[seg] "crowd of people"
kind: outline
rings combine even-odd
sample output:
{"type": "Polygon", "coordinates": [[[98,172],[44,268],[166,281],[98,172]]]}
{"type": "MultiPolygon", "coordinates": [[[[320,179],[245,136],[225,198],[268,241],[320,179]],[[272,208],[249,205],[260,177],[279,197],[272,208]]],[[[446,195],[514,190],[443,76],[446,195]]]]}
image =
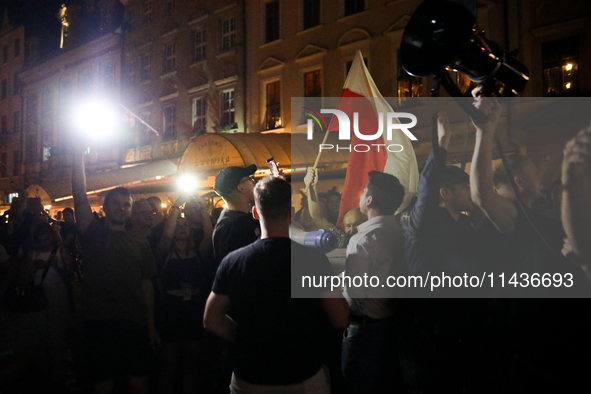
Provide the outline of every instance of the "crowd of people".
{"type": "Polygon", "coordinates": [[[318,193],[318,172],[310,168],[304,180],[309,189],[303,211],[293,212],[291,185],[280,176],[255,180],[256,165],[224,168],[215,178],[214,189],[227,208],[210,213],[197,193],[182,193],[165,213],[158,197],[135,201],[127,188],[116,188],[105,194],[102,218],[92,212],[86,192],[83,148],[74,157],[72,171],[73,208],[63,210],[61,220],[50,219],[40,204],[15,203],[0,238],[0,391],[10,393],[44,392],[223,393],[501,393],[566,392],[585,383],[591,341],[585,301],[571,298],[590,296],[587,262],[590,258],[591,211],[587,207],[591,192],[591,129],[582,131],[566,146],[561,185],[562,215],[555,207],[540,213],[540,186],[533,163],[525,155],[510,155],[504,164],[492,169],[493,139],[501,108],[496,100],[476,96],[475,105],[488,116],[487,124],[476,123],[476,142],[470,175],[445,163],[451,132],[445,113],[439,116],[438,141],[422,171],[416,202],[396,216],[406,192],[396,176],[371,170],[357,207],[343,214],[343,227],[337,227],[339,199],[338,192],[318,193]],[[452,275],[494,272],[571,274],[576,286],[559,289],[500,287],[467,294],[464,289],[445,288],[429,299],[411,289],[384,287],[302,287],[301,275],[329,277],[335,274],[326,255],[289,239],[290,224],[333,231],[346,254],[345,275],[381,277],[441,273],[452,275]],[[71,339],[73,319],[81,323],[79,341],[71,339]]]}

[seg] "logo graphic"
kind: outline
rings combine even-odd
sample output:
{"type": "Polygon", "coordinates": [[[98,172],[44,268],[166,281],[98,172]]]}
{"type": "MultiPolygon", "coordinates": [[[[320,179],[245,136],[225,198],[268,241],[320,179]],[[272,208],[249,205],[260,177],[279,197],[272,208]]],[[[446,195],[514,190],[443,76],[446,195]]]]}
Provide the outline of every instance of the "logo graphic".
{"type": "MultiPolygon", "coordinates": [[[[328,127],[325,120],[324,119],[321,114],[311,108],[303,107],[304,111],[304,114],[309,116],[313,118],[319,126],[321,130],[321,131],[325,132],[329,128],[328,127]]],[[[312,139],[311,136],[311,129],[313,132],[313,126],[312,119],[308,119],[308,140],[312,139]]]]}
{"type": "MultiPolygon", "coordinates": [[[[386,140],[392,141],[393,131],[398,130],[403,132],[411,141],[417,141],[417,138],[408,130],[417,125],[417,120],[416,116],[410,113],[398,112],[377,113],[378,121],[378,130],[373,134],[362,134],[359,129],[359,112],[353,112],[353,131],[358,139],[365,141],[374,141],[381,137],[384,133],[384,119],[386,119],[386,132],[384,136],[386,140]],[[410,123],[398,123],[399,118],[406,118],[410,119],[410,123]]],[[[327,124],[322,115],[326,113],[332,114],[337,117],[339,125],[339,140],[351,140],[351,122],[349,117],[345,112],[335,109],[321,109],[320,113],[308,107],[304,107],[304,114],[313,118],[307,120],[307,139],[312,141],[314,125],[313,120],[317,123],[321,130],[325,132],[328,128],[327,124]]],[[[370,150],[370,146],[365,144],[357,144],[352,147],[351,146],[343,147],[336,146],[337,153],[339,150],[354,150],[358,152],[366,152],[370,150]]],[[[383,144],[371,144],[371,146],[376,146],[379,153],[381,145],[391,152],[399,152],[403,150],[402,146],[398,144],[387,145],[383,144]],[[390,150],[395,147],[400,150],[390,150]]],[[[320,150],[334,149],[335,146],[331,144],[320,144],[320,150]]]]}

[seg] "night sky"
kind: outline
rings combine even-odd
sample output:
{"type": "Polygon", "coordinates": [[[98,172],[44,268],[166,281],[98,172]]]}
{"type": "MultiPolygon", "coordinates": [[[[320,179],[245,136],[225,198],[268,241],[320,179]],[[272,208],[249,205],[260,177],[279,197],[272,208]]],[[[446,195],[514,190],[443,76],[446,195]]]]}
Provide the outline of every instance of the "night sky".
{"type": "Polygon", "coordinates": [[[64,2],[72,10],[76,4],[78,11],[78,17],[74,23],[70,17],[70,37],[65,46],[70,49],[98,37],[104,33],[100,28],[99,9],[95,6],[96,0],[0,0],[0,12],[4,15],[4,10],[8,9],[10,19],[13,28],[23,24],[25,28],[26,37],[38,37],[40,41],[39,52],[40,60],[51,58],[60,52],[59,46],[61,30],[61,24],[56,15],[64,2]]]}
{"type": "Polygon", "coordinates": [[[5,9],[8,9],[10,20],[13,28],[21,24],[25,25],[27,36],[37,36],[48,42],[55,40],[59,40],[60,27],[60,23],[55,15],[62,3],[68,4],[68,1],[62,0],[0,0],[0,11],[3,17],[5,9]]]}

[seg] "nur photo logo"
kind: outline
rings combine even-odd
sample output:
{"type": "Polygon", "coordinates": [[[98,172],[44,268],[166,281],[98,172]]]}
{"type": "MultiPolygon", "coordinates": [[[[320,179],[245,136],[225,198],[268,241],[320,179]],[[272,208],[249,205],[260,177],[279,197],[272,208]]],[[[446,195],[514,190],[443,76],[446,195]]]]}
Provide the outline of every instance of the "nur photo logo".
{"type": "MultiPolygon", "coordinates": [[[[393,132],[402,132],[412,141],[417,141],[417,138],[411,133],[409,129],[417,125],[417,117],[411,113],[399,112],[379,112],[366,115],[368,116],[377,117],[378,124],[377,129],[374,134],[363,134],[360,130],[360,122],[363,126],[363,113],[353,112],[353,130],[355,137],[363,141],[374,141],[374,144],[357,144],[344,146],[329,144],[319,144],[319,151],[335,149],[338,153],[339,150],[353,150],[360,153],[369,152],[372,147],[377,147],[377,152],[382,147],[390,152],[396,153],[403,151],[403,146],[399,144],[376,143],[379,142],[393,141],[393,132]],[[410,123],[399,123],[400,118],[405,118],[410,119],[410,123]]],[[[337,117],[339,128],[339,141],[351,141],[351,121],[349,115],[343,111],[335,109],[320,109],[320,112],[304,106],[303,114],[310,117],[307,121],[307,140],[313,140],[314,122],[317,124],[322,132],[326,132],[328,126],[322,114],[332,114],[337,117]]],[[[370,122],[371,125],[376,122],[370,122]]],[[[366,132],[370,130],[363,130],[366,132]]]]}

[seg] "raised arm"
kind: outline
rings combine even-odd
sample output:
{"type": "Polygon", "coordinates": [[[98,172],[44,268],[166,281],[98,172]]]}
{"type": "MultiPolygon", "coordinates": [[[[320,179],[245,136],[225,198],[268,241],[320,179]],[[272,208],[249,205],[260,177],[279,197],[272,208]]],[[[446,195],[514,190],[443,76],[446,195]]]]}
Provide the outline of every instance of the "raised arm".
{"type": "Polygon", "coordinates": [[[156,259],[159,261],[165,258],[165,257],[170,250],[172,245],[173,239],[178,221],[179,213],[180,215],[179,201],[181,197],[179,197],[171,207],[168,215],[164,222],[164,226],[162,236],[160,240],[156,249],[156,259]]]}
{"type": "Polygon", "coordinates": [[[470,174],[470,180],[471,194],[473,203],[480,207],[489,219],[499,231],[509,236],[514,232],[517,215],[517,209],[512,201],[497,194],[493,188],[492,154],[495,130],[500,117],[501,107],[496,98],[483,97],[477,96],[475,100],[474,106],[480,110],[488,117],[488,122],[480,124],[473,120],[476,130],[476,139],[470,174]]]}
{"type": "Polygon", "coordinates": [[[419,231],[429,228],[429,220],[435,217],[429,213],[434,211],[439,205],[439,198],[442,176],[447,155],[447,150],[451,137],[451,130],[448,118],[446,114],[441,112],[438,118],[438,147],[434,147],[428,158],[426,163],[421,173],[417,195],[417,200],[408,220],[405,224],[405,231],[419,231]],[[435,162],[435,150],[437,150],[442,163],[435,162]]]}
{"type": "Polygon", "coordinates": [[[307,174],[304,179],[304,183],[308,188],[308,204],[310,215],[313,220],[316,227],[323,229],[329,229],[332,225],[326,218],[322,207],[318,201],[317,185],[318,181],[318,175],[317,170],[308,167],[307,174]]]}
{"type": "Polygon", "coordinates": [[[577,134],[575,138],[567,143],[564,153],[562,172],[562,221],[569,242],[574,252],[582,257],[591,258],[591,217],[591,129],[585,129],[577,134]]]}
{"type": "Polygon", "coordinates": [[[91,208],[89,204],[86,192],[87,192],[84,159],[84,152],[74,148],[75,152],[73,157],[72,170],[72,174],[71,178],[72,182],[72,193],[74,200],[75,211],[77,226],[80,234],[84,234],[94,219],[91,208]]]}
{"type": "Polygon", "coordinates": [[[197,194],[195,198],[196,198],[200,212],[203,230],[203,239],[199,246],[199,251],[202,255],[206,255],[210,253],[213,247],[212,243],[213,225],[204,200],[203,197],[197,194]]]}

